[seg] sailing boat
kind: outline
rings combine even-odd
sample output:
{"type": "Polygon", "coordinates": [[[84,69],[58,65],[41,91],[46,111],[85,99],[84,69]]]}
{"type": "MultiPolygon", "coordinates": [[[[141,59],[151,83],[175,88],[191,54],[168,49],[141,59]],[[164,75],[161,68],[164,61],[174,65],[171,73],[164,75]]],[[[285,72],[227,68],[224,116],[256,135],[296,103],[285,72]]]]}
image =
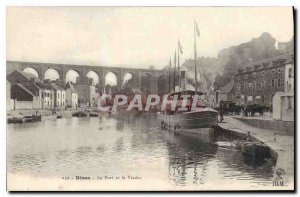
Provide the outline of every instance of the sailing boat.
{"type": "MultiPolygon", "coordinates": [[[[198,92],[197,75],[197,66],[196,35],[200,36],[199,30],[196,22],[194,22],[194,50],[195,72],[195,91],[191,90],[183,90],[176,92],[171,93],[168,98],[172,99],[176,96],[178,99],[175,110],[171,110],[172,104],[167,105],[165,110],[161,112],[162,116],[161,123],[161,128],[168,128],[175,131],[179,130],[183,132],[188,132],[192,130],[194,131],[199,129],[203,130],[205,128],[213,128],[217,126],[218,122],[218,112],[212,108],[206,107],[204,102],[202,100],[198,100],[198,96],[204,95],[202,92],[198,92]],[[181,106],[183,101],[183,97],[188,97],[184,95],[189,95],[186,104],[185,110],[178,110],[181,106]],[[197,99],[196,106],[196,108],[192,108],[193,99],[197,99]]],[[[176,63],[174,66],[176,67],[176,63]]],[[[178,66],[179,68],[179,61],[178,66]]]]}

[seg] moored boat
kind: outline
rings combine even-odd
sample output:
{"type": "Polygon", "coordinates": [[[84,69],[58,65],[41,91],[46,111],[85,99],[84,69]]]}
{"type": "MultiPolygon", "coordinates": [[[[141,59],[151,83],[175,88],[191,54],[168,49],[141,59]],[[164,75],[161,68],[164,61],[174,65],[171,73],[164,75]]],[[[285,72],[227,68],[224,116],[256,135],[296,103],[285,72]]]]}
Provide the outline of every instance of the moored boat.
{"type": "Polygon", "coordinates": [[[242,144],[241,145],[241,151],[244,155],[248,155],[254,157],[269,157],[270,153],[270,150],[268,146],[261,142],[246,142],[242,144]]]}
{"type": "Polygon", "coordinates": [[[33,115],[29,116],[23,116],[24,122],[34,122],[41,121],[41,115],[33,115]]]}
{"type": "MultiPolygon", "coordinates": [[[[211,87],[204,87],[202,81],[201,82],[199,88],[202,92],[198,92],[198,84],[197,75],[198,77],[197,66],[197,50],[196,43],[197,34],[199,37],[199,33],[196,29],[196,23],[194,23],[194,69],[195,67],[194,74],[195,72],[194,85],[195,91],[191,90],[185,90],[186,85],[184,81],[185,80],[181,81],[182,72],[180,71],[179,52],[181,47],[178,41],[178,63],[176,60],[176,51],[175,51],[173,79],[173,93],[168,96],[169,101],[175,99],[176,101],[178,97],[175,110],[172,108],[174,103],[168,102],[170,104],[165,111],[161,111],[161,115],[158,116],[162,118],[161,125],[162,128],[168,128],[174,131],[178,129],[183,132],[187,132],[192,130],[197,133],[200,128],[205,133],[212,131],[214,127],[218,126],[218,117],[219,113],[215,110],[206,106],[203,100],[203,98],[198,100],[198,96],[204,95],[205,89],[209,89],[211,87]],[[175,93],[176,87],[181,91],[175,93]],[[176,69],[176,62],[178,67],[176,69]],[[176,84],[176,78],[178,79],[176,84]],[[178,86],[175,85],[178,84],[178,86]]],[[[171,77],[169,73],[169,87],[171,87],[171,77]]],[[[169,65],[169,69],[171,72],[171,59],[169,65]]]]}
{"type": "Polygon", "coordinates": [[[21,117],[11,117],[7,119],[7,123],[23,123],[24,121],[25,120],[21,117]]]}
{"type": "Polygon", "coordinates": [[[182,100],[178,100],[176,109],[173,112],[171,109],[171,105],[167,106],[166,110],[160,114],[161,120],[161,127],[164,128],[170,128],[171,130],[182,129],[188,129],[209,128],[213,128],[217,126],[218,124],[218,112],[215,110],[211,108],[207,107],[205,107],[204,103],[200,101],[196,103],[196,107],[194,110],[192,107],[192,97],[195,96],[195,91],[181,91],[183,92],[179,92],[171,94],[173,96],[178,93],[179,98],[182,98],[182,95],[190,95],[191,99],[187,102],[185,111],[179,111],[178,109],[181,105],[182,104],[182,100]]]}
{"type": "Polygon", "coordinates": [[[89,112],[89,117],[98,117],[98,112],[94,112],[93,111],[89,112]]]}
{"type": "Polygon", "coordinates": [[[87,115],[87,113],[82,111],[80,111],[73,113],[72,116],[75,117],[86,117],[87,115]]]}

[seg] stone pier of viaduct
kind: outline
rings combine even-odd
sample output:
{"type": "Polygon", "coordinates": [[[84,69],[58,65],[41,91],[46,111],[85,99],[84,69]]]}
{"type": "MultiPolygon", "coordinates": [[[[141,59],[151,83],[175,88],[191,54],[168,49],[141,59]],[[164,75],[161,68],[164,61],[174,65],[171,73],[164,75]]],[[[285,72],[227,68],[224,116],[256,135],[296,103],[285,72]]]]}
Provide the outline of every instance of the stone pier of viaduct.
{"type": "Polygon", "coordinates": [[[98,87],[105,87],[105,78],[106,74],[110,72],[114,73],[117,79],[117,88],[121,90],[124,79],[125,74],[130,73],[136,82],[137,86],[136,88],[141,88],[141,80],[142,76],[148,75],[151,80],[149,81],[151,89],[151,93],[157,93],[159,88],[159,78],[168,78],[168,71],[162,70],[149,69],[131,68],[119,67],[97,66],[80,65],[62,64],[46,63],[28,62],[10,61],[6,61],[6,70],[7,74],[11,73],[12,71],[17,70],[22,71],[27,68],[31,68],[35,70],[38,74],[38,78],[44,81],[45,77],[45,73],[48,69],[52,69],[56,70],[58,74],[60,79],[66,81],[66,76],[68,71],[73,70],[77,72],[80,77],[84,77],[91,71],[95,72],[98,75],[99,81],[98,87]]]}

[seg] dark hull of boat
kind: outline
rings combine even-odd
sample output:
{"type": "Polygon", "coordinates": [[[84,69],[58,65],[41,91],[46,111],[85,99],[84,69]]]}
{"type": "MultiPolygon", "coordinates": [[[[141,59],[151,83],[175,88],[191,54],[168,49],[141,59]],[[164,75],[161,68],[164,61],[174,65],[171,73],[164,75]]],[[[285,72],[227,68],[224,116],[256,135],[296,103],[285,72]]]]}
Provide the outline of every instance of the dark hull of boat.
{"type": "Polygon", "coordinates": [[[246,143],[242,145],[241,146],[241,150],[244,155],[248,155],[254,157],[269,157],[270,155],[270,151],[269,147],[263,144],[255,143],[246,143]]]}
{"type": "Polygon", "coordinates": [[[12,123],[23,123],[24,120],[21,118],[17,118],[13,117],[15,118],[8,118],[7,123],[11,124],[12,123]]]}
{"type": "Polygon", "coordinates": [[[91,113],[90,112],[89,117],[98,117],[98,113],[91,113]]]}
{"type": "Polygon", "coordinates": [[[213,128],[217,126],[218,124],[218,113],[214,111],[211,111],[207,110],[205,111],[195,111],[183,113],[180,113],[172,115],[163,114],[161,115],[162,119],[161,123],[163,128],[170,127],[175,130],[176,129],[187,129],[208,128],[213,128]]]}
{"type": "Polygon", "coordinates": [[[217,126],[218,122],[218,113],[209,111],[204,111],[202,112],[198,112],[184,113],[176,115],[175,115],[177,120],[176,121],[175,126],[178,128],[211,128],[217,126]]]}
{"type": "Polygon", "coordinates": [[[31,115],[33,116],[29,116],[17,117],[19,118],[15,117],[9,118],[7,119],[7,123],[19,123],[30,122],[34,122],[41,121],[41,115],[31,115]]]}
{"type": "Polygon", "coordinates": [[[32,116],[24,116],[23,118],[25,123],[26,122],[34,122],[41,121],[41,115],[38,116],[34,115],[32,116]]]}
{"type": "Polygon", "coordinates": [[[83,112],[76,112],[71,115],[74,117],[86,117],[87,115],[87,113],[83,112]]]}

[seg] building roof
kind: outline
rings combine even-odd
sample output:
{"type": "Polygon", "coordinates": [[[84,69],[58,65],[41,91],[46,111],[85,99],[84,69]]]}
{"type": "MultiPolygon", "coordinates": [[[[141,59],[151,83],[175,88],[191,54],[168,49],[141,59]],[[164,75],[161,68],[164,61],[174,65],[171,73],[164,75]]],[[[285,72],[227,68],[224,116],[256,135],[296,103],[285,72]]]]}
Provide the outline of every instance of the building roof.
{"type": "Polygon", "coordinates": [[[63,88],[58,85],[54,83],[51,83],[51,85],[53,89],[61,91],[64,90],[63,88]]]}
{"type": "Polygon", "coordinates": [[[36,95],[39,95],[39,90],[42,89],[35,84],[22,84],[22,85],[36,95]]]}
{"type": "Polygon", "coordinates": [[[277,92],[276,94],[281,97],[288,96],[294,96],[294,90],[291,90],[287,92],[277,92]]]}
{"type": "Polygon", "coordinates": [[[72,91],[70,92],[76,93],[77,93],[77,92],[73,84],[72,84],[69,80],[65,86],[65,90],[69,89],[72,91]]]}
{"type": "Polygon", "coordinates": [[[28,89],[22,85],[20,84],[16,84],[16,86],[20,87],[22,89],[32,96],[35,96],[34,93],[33,93],[28,89]]]}
{"type": "Polygon", "coordinates": [[[16,71],[22,74],[24,76],[29,80],[32,78],[36,79],[35,80],[35,82],[40,82],[41,83],[42,82],[39,78],[34,75],[33,74],[20,71],[16,71]]]}
{"type": "Polygon", "coordinates": [[[220,92],[223,93],[225,93],[226,94],[231,92],[234,87],[234,83],[235,84],[233,80],[231,80],[231,81],[227,83],[224,87],[220,88],[220,92]]]}
{"type": "Polygon", "coordinates": [[[276,67],[278,64],[279,62],[279,65],[283,65],[289,63],[293,63],[293,59],[294,57],[293,53],[286,53],[264,59],[252,62],[246,63],[246,67],[243,69],[239,69],[239,70],[238,74],[242,74],[246,72],[253,72],[253,71],[262,69],[276,67]],[[263,66],[266,65],[266,67],[263,66]]]}
{"type": "Polygon", "coordinates": [[[48,89],[46,85],[44,83],[40,82],[36,82],[35,84],[38,88],[43,89],[48,89]]]}
{"type": "Polygon", "coordinates": [[[35,82],[42,82],[39,78],[32,74],[23,72],[24,71],[14,70],[14,71],[7,75],[7,80],[11,82],[15,82],[15,78],[16,80],[18,77],[18,81],[19,81],[19,77],[23,76],[21,77],[23,78],[29,82],[31,79],[32,78],[33,78],[35,82]]]}

